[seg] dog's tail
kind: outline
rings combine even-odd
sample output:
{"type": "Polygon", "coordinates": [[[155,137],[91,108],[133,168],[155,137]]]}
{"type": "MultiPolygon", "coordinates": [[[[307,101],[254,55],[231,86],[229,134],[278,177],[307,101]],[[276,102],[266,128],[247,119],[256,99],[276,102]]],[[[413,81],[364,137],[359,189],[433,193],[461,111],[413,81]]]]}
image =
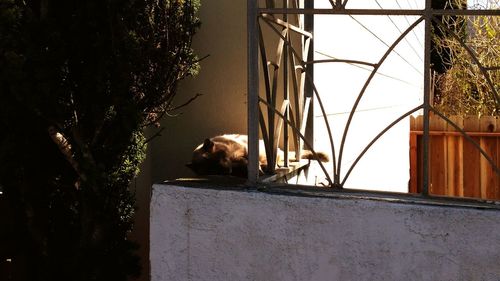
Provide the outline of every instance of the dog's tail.
{"type": "Polygon", "coordinates": [[[315,160],[323,162],[329,162],[330,160],[329,155],[323,152],[316,152],[316,154],[309,150],[303,150],[301,157],[303,159],[315,160]]]}

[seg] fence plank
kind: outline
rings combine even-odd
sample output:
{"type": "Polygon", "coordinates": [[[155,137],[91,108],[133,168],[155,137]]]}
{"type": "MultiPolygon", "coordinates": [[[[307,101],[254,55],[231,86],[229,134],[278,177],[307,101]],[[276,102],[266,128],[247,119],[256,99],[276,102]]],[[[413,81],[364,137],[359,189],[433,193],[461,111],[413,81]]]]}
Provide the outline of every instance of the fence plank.
{"type": "MultiPolygon", "coordinates": [[[[418,166],[418,135],[410,132],[410,175],[409,192],[412,193],[418,193],[418,177],[419,179],[418,171],[422,169],[418,166]]],[[[410,125],[414,127],[414,123],[410,125]]],[[[413,119],[413,117],[410,118],[413,119]]]]}
{"type": "MultiPolygon", "coordinates": [[[[447,123],[438,116],[430,114],[430,158],[431,162],[430,171],[431,194],[436,195],[456,196],[500,200],[500,176],[489,162],[480,152],[476,146],[455,129],[452,125],[447,123]]],[[[462,117],[451,116],[450,120],[459,127],[465,130],[470,137],[490,156],[499,168],[500,166],[500,119],[493,117],[484,117],[480,119],[474,116],[462,117]]],[[[422,177],[422,133],[420,124],[423,119],[416,117],[410,121],[411,130],[410,135],[410,183],[409,188],[410,192],[420,192],[422,177]]]]}
{"type": "MultiPolygon", "coordinates": [[[[495,159],[497,159],[496,163],[498,168],[500,168],[500,137],[497,137],[497,155],[496,153],[497,158],[495,159]]],[[[495,175],[496,175],[498,182],[497,186],[495,188],[496,192],[495,194],[497,199],[500,199],[500,174],[496,173],[495,175]]],[[[496,132],[500,133],[500,118],[497,118],[496,123],[496,132]]]]}
{"type": "MultiPolygon", "coordinates": [[[[481,198],[494,199],[496,196],[496,191],[498,184],[498,178],[496,175],[496,173],[491,165],[483,155],[480,159],[481,181],[481,198]]],[[[481,147],[485,152],[488,155],[493,159],[496,164],[497,160],[497,142],[496,138],[488,137],[481,137],[480,141],[481,147]]],[[[493,116],[483,116],[480,120],[480,132],[494,132],[496,129],[496,118],[493,116]]]]}
{"type": "Polygon", "coordinates": [[[420,115],[415,118],[415,130],[418,131],[423,131],[423,115],[420,115]]]}
{"type": "MultiPolygon", "coordinates": [[[[430,183],[430,193],[436,195],[446,195],[447,187],[447,151],[446,136],[434,135],[430,137],[430,183]]],[[[431,131],[446,131],[446,121],[438,117],[439,116],[432,115],[430,119],[430,127],[429,127],[431,131]]]]}
{"type": "MultiPolygon", "coordinates": [[[[468,140],[464,140],[463,147],[463,153],[464,187],[464,191],[463,193],[465,197],[481,197],[480,172],[480,153],[478,149],[468,140]]],[[[470,131],[475,132],[479,131],[479,119],[474,116],[470,116],[464,118],[464,131],[470,131]]],[[[472,137],[472,139],[478,143],[480,142],[480,137],[472,137]]]]}
{"type": "MultiPolygon", "coordinates": [[[[496,190],[498,186],[498,177],[496,173],[493,169],[491,165],[484,156],[481,156],[480,164],[481,174],[481,197],[484,198],[492,199],[496,198],[496,190]]],[[[481,140],[481,146],[484,151],[497,163],[497,140],[494,138],[490,138],[483,137],[481,140]]]]}
{"type": "MultiPolygon", "coordinates": [[[[447,147],[448,155],[447,164],[448,168],[447,179],[447,185],[448,189],[446,195],[453,196],[463,196],[463,137],[451,135],[447,137],[447,147]]],[[[463,129],[463,118],[459,116],[451,116],[450,120],[458,126],[463,129]]],[[[451,124],[447,124],[447,131],[457,131],[451,124]]]]}

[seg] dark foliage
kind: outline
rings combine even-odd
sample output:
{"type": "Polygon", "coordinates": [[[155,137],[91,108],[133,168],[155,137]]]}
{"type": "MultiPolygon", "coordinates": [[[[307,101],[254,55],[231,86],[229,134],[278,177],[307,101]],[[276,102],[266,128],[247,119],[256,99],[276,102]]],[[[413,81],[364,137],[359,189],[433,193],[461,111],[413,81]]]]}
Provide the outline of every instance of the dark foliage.
{"type": "Polygon", "coordinates": [[[145,155],[145,139],[142,133],[144,127],[155,123],[168,111],[175,109],[174,100],[178,81],[196,72],[198,65],[191,48],[191,39],[199,25],[196,13],[199,4],[193,0],[94,0],[84,1],[26,0],[0,0],[0,184],[9,214],[9,222],[0,221],[0,230],[5,224],[10,226],[0,231],[0,258],[10,257],[15,264],[14,280],[121,280],[139,273],[138,259],[134,252],[138,247],[125,238],[133,224],[134,198],[128,187],[145,155]]]}

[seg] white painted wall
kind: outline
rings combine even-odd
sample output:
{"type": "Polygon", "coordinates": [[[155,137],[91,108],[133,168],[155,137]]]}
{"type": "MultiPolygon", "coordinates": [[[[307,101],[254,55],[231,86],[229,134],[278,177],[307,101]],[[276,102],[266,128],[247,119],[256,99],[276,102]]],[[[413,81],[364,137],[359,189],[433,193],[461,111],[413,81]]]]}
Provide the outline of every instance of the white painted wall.
{"type": "Polygon", "coordinates": [[[428,206],[349,198],[326,198],[274,195],[258,192],[194,188],[172,185],[154,185],[151,206],[151,281],[182,280],[398,280],[488,280],[495,281],[500,279],[500,212],[467,208],[428,206]]]}

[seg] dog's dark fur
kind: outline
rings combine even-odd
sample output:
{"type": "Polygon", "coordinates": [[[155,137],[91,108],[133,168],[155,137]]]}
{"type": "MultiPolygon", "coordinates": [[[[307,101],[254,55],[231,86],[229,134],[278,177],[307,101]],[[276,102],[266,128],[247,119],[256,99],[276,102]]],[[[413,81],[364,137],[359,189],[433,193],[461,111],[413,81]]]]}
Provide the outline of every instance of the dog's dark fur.
{"type": "MultiPolygon", "coordinates": [[[[230,134],[226,134],[207,139],[194,150],[192,156],[192,161],[186,165],[198,175],[230,175],[243,177],[247,177],[248,153],[248,139],[246,135],[230,134]]],[[[302,159],[318,160],[324,162],[329,162],[329,157],[324,153],[318,153],[316,158],[312,152],[305,150],[302,155],[302,159]]],[[[267,161],[263,141],[259,141],[259,162],[261,170],[267,166],[267,161]]],[[[280,150],[279,154],[283,154],[280,150]]]]}

